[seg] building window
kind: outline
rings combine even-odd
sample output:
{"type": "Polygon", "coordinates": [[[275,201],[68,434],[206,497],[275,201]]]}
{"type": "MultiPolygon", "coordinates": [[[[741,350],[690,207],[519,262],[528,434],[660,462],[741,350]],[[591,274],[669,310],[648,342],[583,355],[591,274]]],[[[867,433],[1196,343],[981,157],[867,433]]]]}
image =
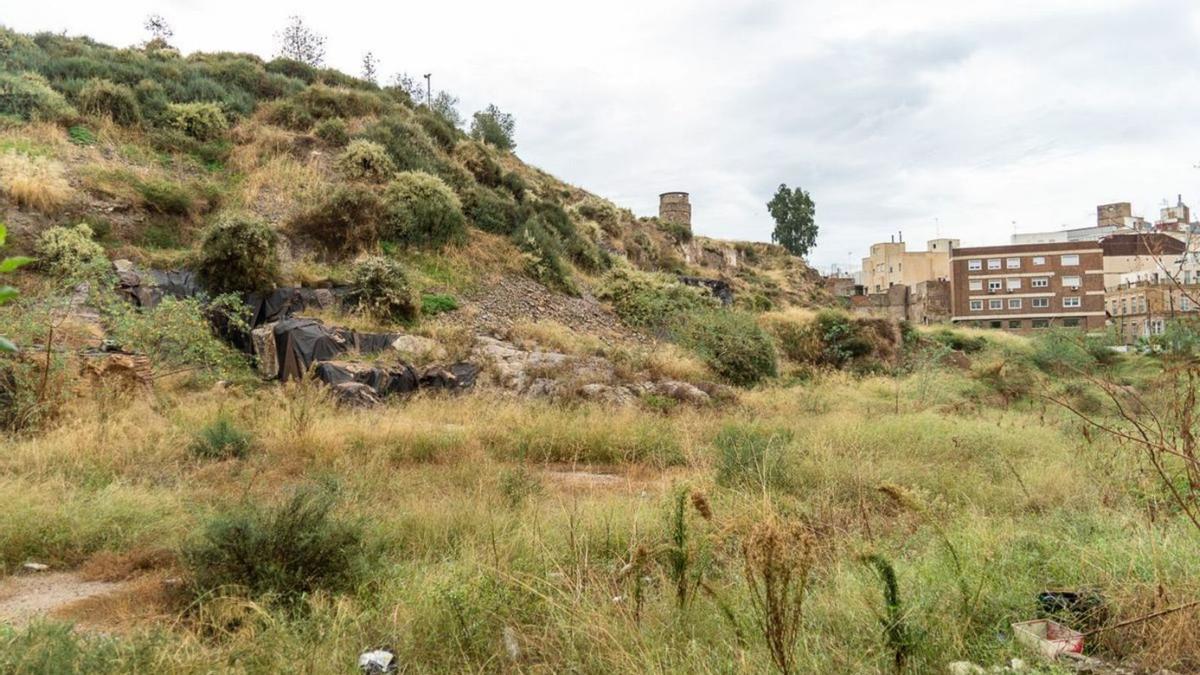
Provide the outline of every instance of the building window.
{"type": "Polygon", "coordinates": [[[1006,269],[1020,269],[1020,258],[1012,257],[1006,259],[1006,269]]]}
{"type": "Polygon", "coordinates": [[[1061,262],[1060,260],[1062,266],[1079,266],[1079,254],[1066,254],[1061,256],[1061,262]]]}
{"type": "Polygon", "coordinates": [[[981,311],[983,308],[983,300],[969,300],[969,307],[970,311],[981,311]]]}
{"type": "Polygon", "coordinates": [[[988,280],[988,288],[989,292],[999,292],[1002,288],[1002,281],[998,279],[988,280]]]}
{"type": "Polygon", "coordinates": [[[1031,303],[1033,308],[1048,308],[1050,305],[1049,298],[1041,297],[1043,298],[1033,298],[1031,303]]]}
{"type": "Polygon", "coordinates": [[[1163,334],[1164,330],[1164,324],[1163,320],[1160,319],[1152,321],[1152,334],[1159,335],[1163,334]]]}
{"type": "Polygon", "coordinates": [[[1032,264],[1038,266],[1045,265],[1046,261],[1044,256],[1036,256],[1032,258],[1032,264]]]}
{"type": "Polygon", "coordinates": [[[1062,323],[1063,327],[1077,327],[1081,325],[1081,320],[1077,317],[1064,317],[1062,323]]]}
{"type": "Polygon", "coordinates": [[[1019,298],[1009,298],[1008,303],[1008,309],[1022,309],[1022,300],[1019,298]]]}
{"type": "Polygon", "coordinates": [[[972,260],[968,260],[968,270],[973,271],[978,271],[982,269],[982,261],[978,259],[974,259],[972,260]]]}
{"type": "Polygon", "coordinates": [[[1081,276],[1062,276],[1062,287],[1078,288],[1082,286],[1081,276]]]}
{"type": "Polygon", "coordinates": [[[1017,290],[1021,289],[1022,285],[1020,278],[1011,278],[1007,280],[1007,289],[1010,291],[1017,290]]]}
{"type": "Polygon", "coordinates": [[[1001,329],[1003,324],[1002,325],[1002,321],[995,320],[989,322],[989,328],[994,329],[1001,329]]]}
{"type": "Polygon", "coordinates": [[[1035,319],[1031,321],[1032,328],[1037,329],[1044,329],[1049,328],[1051,322],[1047,319],[1035,319]]]}
{"type": "Polygon", "coordinates": [[[988,259],[987,266],[989,270],[997,270],[1001,269],[1001,259],[988,259]]]}
{"type": "Polygon", "coordinates": [[[1022,321],[1018,320],[1011,320],[1007,323],[1009,328],[1014,330],[1022,328],[1022,321]]]}
{"type": "Polygon", "coordinates": [[[1062,306],[1065,308],[1077,308],[1081,307],[1081,298],[1077,296],[1062,297],[1062,306]]]}
{"type": "Polygon", "coordinates": [[[980,279],[970,279],[969,282],[969,290],[974,291],[983,291],[983,281],[980,279]]]}
{"type": "Polygon", "coordinates": [[[1036,288],[1048,288],[1049,284],[1049,278],[1035,278],[1031,280],[1031,287],[1036,288]]]}
{"type": "Polygon", "coordinates": [[[1189,298],[1185,296],[1180,299],[1180,305],[1181,311],[1188,312],[1186,311],[1191,311],[1191,302],[1189,298]]]}
{"type": "Polygon", "coordinates": [[[1003,309],[1003,299],[989,299],[989,309],[994,310],[999,310],[1003,309]]]}

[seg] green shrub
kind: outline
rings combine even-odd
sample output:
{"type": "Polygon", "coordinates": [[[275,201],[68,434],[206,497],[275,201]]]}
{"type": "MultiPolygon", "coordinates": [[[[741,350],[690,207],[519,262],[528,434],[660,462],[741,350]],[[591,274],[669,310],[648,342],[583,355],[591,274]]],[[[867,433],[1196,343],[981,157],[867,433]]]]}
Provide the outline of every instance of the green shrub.
{"type": "Polygon", "coordinates": [[[455,149],[455,155],[480,184],[489,187],[498,187],[501,183],[503,172],[502,167],[492,157],[486,147],[477,142],[464,141],[458,144],[455,149]]]}
{"type": "Polygon", "coordinates": [[[385,213],[383,202],[379,196],[368,187],[360,184],[347,184],[338,186],[317,204],[292,220],[291,228],[298,233],[322,245],[326,251],[338,255],[349,255],[372,248],[377,244],[385,213]]]}
{"type": "Polygon", "coordinates": [[[1095,357],[1089,349],[1087,339],[1081,332],[1068,329],[1044,331],[1031,340],[1033,351],[1031,358],[1037,367],[1047,373],[1064,374],[1088,372],[1097,365],[1095,357]]]}
{"type": "Polygon", "coordinates": [[[395,166],[384,147],[372,141],[361,139],[352,140],[339,156],[337,162],[337,167],[342,174],[351,179],[381,182],[388,180],[395,172],[395,166]]]}
{"type": "Polygon", "coordinates": [[[416,121],[439,147],[448,152],[453,150],[459,138],[459,134],[455,128],[438,115],[423,109],[416,115],[416,121]]]}
{"type": "Polygon", "coordinates": [[[201,141],[210,141],[222,137],[228,128],[228,121],[221,109],[217,104],[206,102],[196,102],[192,103],[175,103],[169,104],[167,113],[173,126],[191,138],[201,141]]]}
{"type": "Polygon", "coordinates": [[[332,496],[312,491],[299,491],[285,504],[272,509],[246,505],[215,517],[207,523],[202,534],[184,547],[181,557],[188,573],[189,589],[195,597],[202,599],[214,594],[235,590],[254,598],[269,598],[299,610],[305,597],[315,592],[344,593],[354,589],[365,572],[365,555],[360,525],[334,518],[332,496]]]}
{"type": "Polygon", "coordinates": [[[465,220],[458,197],[437,177],[421,172],[401,172],[387,187],[385,193],[385,203],[387,211],[386,237],[403,245],[439,248],[449,243],[464,241],[466,233],[465,220]]]}
{"type": "Polygon", "coordinates": [[[304,132],[312,128],[315,122],[314,118],[302,105],[290,99],[273,102],[267,108],[265,118],[270,123],[296,131],[304,132]]]}
{"type": "Polygon", "coordinates": [[[477,140],[487,143],[503,151],[509,151],[515,148],[514,135],[515,122],[511,114],[502,112],[494,105],[490,105],[482,111],[476,112],[473,116],[471,131],[471,136],[477,140]]]}
{"type": "Polygon", "coordinates": [[[135,86],[133,90],[138,102],[142,117],[153,125],[162,125],[170,123],[169,112],[170,99],[162,85],[152,79],[142,79],[135,86]]]}
{"type": "Polygon", "coordinates": [[[78,97],[79,109],[86,114],[109,117],[117,124],[128,126],[140,124],[142,119],[140,105],[134,92],[130,87],[99,78],[95,78],[87,82],[80,91],[78,97]]]}
{"type": "Polygon", "coordinates": [[[707,310],[718,305],[714,299],[699,289],[685,285],[674,279],[661,275],[645,273],[629,268],[618,268],[609,273],[597,293],[597,297],[612,303],[617,314],[629,325],[665,337],[672,321],[677,315],[707,310]]]}
{"type": "Polygon", "coordinates": [[[223,414],[199,430],[189,447],[189,452],[196,458],[222,460],[234,458],[242,459],[249,453],[253,440],[252,435],[235,425],[229,417],[223,414]]]}
{"type": "Polygon", "coordinates": [[[821,310],[814,319],[814,329],[822,348],[818,359],[821,364],[841,368],[850,361],[871,354],[873,350],[873,345],[860,329],[859,325],[848,315],[832,310],[821,310]]]}
{"type": "Polygon", "coordinates": [[[946,328],[942,328],[930,334],[930,339],[939,344],[954,350],[970,354],[982,351],[987,345],[987,340],[982,336],[970,336],[963,333],[946,328]]]}
{"type": "Polygon", "coordinates": [[[482,230],[496,234],[508,235],[512,233],[517,223],[518,209],[516,204],[490,189],[480,186],[473,186],[464,193],[463,200],[463,211],[474,226],[482,230]]]}
{"type": "Polygon", "coordinates": [[[0,72],[0,114],[18,117],[28,121],[37,121],[58,122],[76,115],[76,111],[68,103],[64,97],[50,86],[46,79],[35,73],[0,72]]]}
{"type": "Polygon", "coordinates": [[[668,235],[675,244],[682,244],[692,241],[693,235],[691,228],[688,224],[667,220],[656,219],[656,224],[658,229],[668,235]]]}
{"type": "Polygon", "coordinates": [[[525,268],[528,275],[549,287],[573,294],[578,292],[569,266],[563,259],[561,253],[561,244],[555,235],[538,216],[534,216],[525,221],[514,233],[513,238],[525,257],[525,268]]]}
{"type": "Polygon", "coordinates": [[[391,258],[371,257],[355,265],[352,275],[351,290],[347,297],[348,303],[363,312],[382,320],[412,321],[419,315],[421,305],[418,297],[408,279],[405,267],[391,258]]]}
{"type": "Polygon", "coordinates": [[[322,84],[313,84],[293,96],[292,100],[314,120],[321,120],[329,118],[351,118],[382,113],[383,101],[379,96],[371,92],[341,87],[333,87],[322,84]]]}
{"type": "Polygon", "coordinates": [[[528,188],[524,180],[515,172],[511,171],[504,174],[501,180],[502,186],[508,190],[518,202],[523,201],[528,188]]]}
{"type": "Polygon", "coordinates": [[[397,115],[391,115],[381,119],[363,132],[360,137],[379,143],[385,148],[398,169],[402,171],[423,171],[429,173],[437,172],[440,160],[433,142],[423,128],[414,122],[397,115]]]}
{"type": "Polygon", "coordinates": [[[791,475],[788,451],[792,441],[792,435],[789,430],[767,428],[761,425],[737,423],[724,426],[713,439],[713,445],[718,453],[716,482],[723,487],[746,489],[762,488],[785,489],[791,485],[791,475]]]}
{"type": "Polygon", "coordinates": [[[317,124],[314,133],[325,142],[332,146],[339,147],[347,145],[349,141],[349,136],[345,121],[339,117],[333,117],[323,120],[317,124]]]}
{"type": "Polygon", "coordinates": [[[442,313],[456,310],[459,306],[455,297],[447,294],[423,294],[421,300],[421,314],[428,316],[433,316],[442,313]]]}
{"type": "Polygon", "coordinates": [[[619,222],[620,213],[616,206],[610,202],[594,196],[589,196],[571,208],[582,218],[596,222],[607,232],[614,232],[619,222]]]}
{"type": "Polygon", "coordinates": [[[231,214],[222,218],[208,227],[204,232],[196,271],[203,284],[213,293],[247,292],[272,288],[277,277],[279,266],[276,234],[267,224],[249,215],[243,214],[231,214]]]}
{"type": "Polygon", "coordinates": [[[740,312],[718,309],[677,316],[671,329],[674,340],[697,353],[715,373],[733,384],[740,386],[751,386],[777,373],[777,361],[774,346],[770,338],[756,322],[752,315],[740,312]]]}
{"type": "Polygon", "coordinates": [[[168,180],[151,180],[149,181],[139,181],[136,186],[146,205],[149,210],[166,215],[185,216],[190,214],[196,206],[193,196],[187,188],[183,186],[168,180]]]}
{"type": "Polygon", "coordinates": [[[84,222],[71,227],[58,226],[47,229],[39,236],[35,248],[38,268],[54,277],[63,278],[92,278],[107,272],[109,264],[102,246],[93,239],[92,229],[84,222]]]}
{"type": "Polygon", "coordinates": [[[518,508],[526,503],[530,498],[542,494],[544,489],[537,475],[529,470],[524,464],[519,464],[514,467],[502,470],[499,477],[499,490],[507,506],[511,508],[518,508]]]}
{"type": "Polygon", "coordinates": [[[152,308],[139,309],[126,302],[115,302],[102,305],[102,318],[109,338],[126,349],[147,355],[156,367],[172,369],[192,368],[206,379],[229,378],[246,371],[247,363],[245,356],[231,347],[214,333],[210,316],[218,312],[237,320],[246,310],[227,296],[207,305],[194,298],[177,299],[166,297],[152,308]]]}

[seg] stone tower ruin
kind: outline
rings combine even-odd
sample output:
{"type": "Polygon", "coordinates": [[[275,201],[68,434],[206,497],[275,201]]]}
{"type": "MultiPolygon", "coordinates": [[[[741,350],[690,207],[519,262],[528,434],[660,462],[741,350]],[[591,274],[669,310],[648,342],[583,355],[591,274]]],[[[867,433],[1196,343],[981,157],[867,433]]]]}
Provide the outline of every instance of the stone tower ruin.
{"type": "Polygon", "coordinates": [[[689,194],[685,192],[667,192],[660,194],[660,201],[659,218],[664,221],[686,225],[690,230],[691,224],[691,206],[689,202],[689,194]]]}

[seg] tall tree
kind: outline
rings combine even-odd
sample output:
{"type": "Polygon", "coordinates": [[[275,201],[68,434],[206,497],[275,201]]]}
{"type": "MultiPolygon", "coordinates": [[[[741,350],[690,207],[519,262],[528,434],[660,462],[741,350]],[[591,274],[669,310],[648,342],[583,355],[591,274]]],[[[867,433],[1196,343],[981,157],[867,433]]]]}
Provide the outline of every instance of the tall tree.
{"type": "Polygon", "coordinates": [[[431,107],[433,112],[435,112],[453,126],[462,128],[464,121],[457,109],[459,99],[443,89],[433,98],[431,107]]]}
{"type": "Polygon", "coordinates": [[[511,114],[502,112],[495,104],[489,104],[484,110],[474,113],[471,129],[471,135],[475,138],[503,150],[511,150],[515,148],[514,136],[515,120],[511,114]]]}
{"type": "Polygon", "coordinates": [[[326,38],[306,25],[300,16],[293,15],[289,19],[289,24],[275,37],[280,41],[279,57],[298,61],[314,67],[320,67],[324,61],[326,38]]]}
{"type": "Polygon", "coordinates": [[[165,46],[173,35],[173,30],[168,23],[165,18],[158,14],[151,14],[146,17],[143,25],[145,30],[149,32],[151,36],[150,44],[165,46]]]}
{"type": "Polygon", "coordinates": [[[772,236],[772,241],[779,244],[794,255],[805,256],[815,244],[818,228],[814,221],[815,205],[807,192],[798,187],[793,190],[785,184],[781,184],[774,196],[767,204],[768,211],[776,223],[772,236]]]}
{"type": "Polygon", "coordinates": [[[367,81],[376,84],[378,75],[378,68],[379,62],[373,51],[367,51],[362,58],[362,78],[367,81]]]}

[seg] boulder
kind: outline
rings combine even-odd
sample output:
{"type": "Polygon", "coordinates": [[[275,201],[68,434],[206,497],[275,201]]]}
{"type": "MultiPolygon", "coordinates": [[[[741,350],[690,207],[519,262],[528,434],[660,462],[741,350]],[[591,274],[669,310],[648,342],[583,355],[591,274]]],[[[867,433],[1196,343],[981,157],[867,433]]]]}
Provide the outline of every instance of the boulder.
{"type": "Polygon", "coordinates": [[[711,402],[711,397],[699,388],[686,382],[676,381],[663,381],[654,384],[651,391],[655,394],[673,399],[683,403],[694,405],[706,405],[711,402]]]}
{"type": "Polygon", "coordinates": [[[253,353],[256,359],[256,367],[261,376],[265,378],[273,379],[279,376],[279,364],[277,356],[277,345],[274,334],[275,323],[267,323],[251,331],[251,340],[253,353]]]}
{"type": "Polygon", "coordinates": [[[382,402],[370,385],[351,381],[334,385],[330,388],[338,403],[346,406],[363,408],[375,406],[382,402]]]}
{"type": "Polygon", "coordinates": [[[391,342],[391,348],[403,355],[409,360],[421,361],[446,359],[445,349],[434,340],[420,336],[410,335],[400,335],[391,342]]]}

